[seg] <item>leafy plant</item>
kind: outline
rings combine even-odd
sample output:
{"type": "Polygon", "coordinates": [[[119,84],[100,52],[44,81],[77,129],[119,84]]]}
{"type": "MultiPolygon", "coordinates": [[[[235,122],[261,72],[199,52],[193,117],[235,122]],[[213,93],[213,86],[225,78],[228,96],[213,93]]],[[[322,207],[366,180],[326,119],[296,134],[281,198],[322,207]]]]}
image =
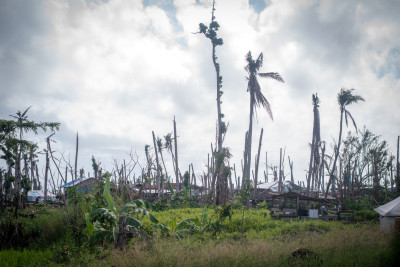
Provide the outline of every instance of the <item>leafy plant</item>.
{"type": "Polygon", "coordinates": [[[199,206],[194,200],[192,196],[190,196],[190,190],[193,189],[193,186],[188,186],[179,191],[175,191],[172,187],[170,183],[171,182],[167,182],[167,185],[170,192],[170,196],[168,196],[168,199],[172,208],[175,208],[185,206],[186,206],[194,208],[200,207],[199,206]]]}
{"type": "Polygon", "coordinates": [[[119,218],[122,216],[126,216],[126,227],[125,229],[126,233],[135,234],[139,235],[144,233],[138,230],[142,225],[141,219],[146,215],[152,223],[158,223],[158,221],[150,212],[154,207],[150,202],[138,199],[126,204],[123,208],[119,210],[115,207],[113,199],[110,193],[110,181],[109,176],[106,176],[103,195],[106,201],[106,207],[97,208],[89,214],[90,213],[85,213],[86,228],[84,232],[87,236],[96,242],[105,241],[109,242],[117,240],[119,229],[119,218]],[[142,218],[138,218],[141,214],[142,218]]]}

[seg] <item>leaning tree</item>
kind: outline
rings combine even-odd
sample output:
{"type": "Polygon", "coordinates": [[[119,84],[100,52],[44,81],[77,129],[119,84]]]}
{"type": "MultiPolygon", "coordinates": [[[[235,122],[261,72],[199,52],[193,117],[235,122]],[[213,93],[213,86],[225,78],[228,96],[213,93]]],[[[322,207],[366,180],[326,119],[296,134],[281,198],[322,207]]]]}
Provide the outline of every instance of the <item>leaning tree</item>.
{"type": "MultiPolygon", "coordinates": [[[[340,110],[340,121],[339,136],[337,146],[335,149],[333,165],[329,175],[329,179],[327,187],[325,194],[325,198],[327,197],[331,184],[334,184],[336,166],[339,155],[342,136],[343,124],[343,118],[345,118],[346,126],[348,126],[348,118],[350,118],[357,132],[357,126],[355,121],[351,113],[347,110],[347,106],[354,103],[358,103],[360,101],[365,101],[365,99],[358,95],[353,95],[354,89],[349,89],[341,88],[337,98],[340,110]]],[[[334,186],[332,186],[332,191],[334,191],[334,186]]]]}

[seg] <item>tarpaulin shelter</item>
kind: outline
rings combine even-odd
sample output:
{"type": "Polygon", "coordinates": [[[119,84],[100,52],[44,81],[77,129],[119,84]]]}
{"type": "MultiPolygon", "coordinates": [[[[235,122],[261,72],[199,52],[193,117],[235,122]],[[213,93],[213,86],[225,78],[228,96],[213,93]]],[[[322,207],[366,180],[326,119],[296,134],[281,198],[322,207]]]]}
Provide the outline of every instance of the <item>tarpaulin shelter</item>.
{"type": "MultiPolygon", "coordinates": [[[[40,202],[44,201],[44,192],[41,190],[31,190],[27,192],[28,202],[40,202]]],[[[47,195],[47,200],[50,201],[54,201],[56,196],[48,192],[47,195]]]]}
{"type": "Polygon", "coordinates": [[[387,232],[391,232],[400,231],[400,196],[392,201],[373,210],[380,214],[380,229],[383,231],[387,232]]]}

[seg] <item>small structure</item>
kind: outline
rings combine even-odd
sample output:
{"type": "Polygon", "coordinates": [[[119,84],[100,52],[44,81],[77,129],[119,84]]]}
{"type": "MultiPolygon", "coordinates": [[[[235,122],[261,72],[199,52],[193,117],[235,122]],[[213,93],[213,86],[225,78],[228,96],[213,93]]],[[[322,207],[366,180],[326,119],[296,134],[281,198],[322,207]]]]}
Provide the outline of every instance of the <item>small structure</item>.
{"type": "Polygon", "coordinates": [[[295,192],[288,192],[286,193],[273,195],[272,198],[271,217],[279,219],[283,218],[287,218],[291,219],[299,217],[299,211],[300,201],[306,201],[325,202],[325,199],[318,199],[300,194],[295,192]]]}
{"type": "Polygon", "coordinates": [[[373,210],[380,214],[380,227],[381,231],[388,232],[400,232],[400,196],[392,201],[373,210]]]}
{"type": "Polygon", "coordinates": [[[97,184],[97,179],[93,178],[79,178],[77,179],[72,181],[65,184],[60,187],[63,188],[77,187],[77,191],[80,193],[88,193],[92,192],[97,184]]]}
{"type": "MultiPolygon", "coordinates": [[[[258,202],[265,201],[269,201],[273,195],[279,194],[279,182],[277,181],[260,183],[257,186],[257,196],[255,201],[258,202]]],[[[292,192],[296,192],[300,193],[301,189],[299,186],[294,183],[290,181],[283,181],[282,184],[282,193],[292,192]]],[[[253,201],[254,201],[253,197],[253,193],[251,196],[253,201]]]]}
{"type": "MultiPolygon", "coordinates": [[[[27,198],[28,202],[35,202],[39,203],[44,201],[45,195],[44,197],[44,192],[41,190],[29,190],[27,194],[27,198]]],[[[52,194],[48,192],[47,195],[47,201],[54,201],[56,197],[52,194]]]]}

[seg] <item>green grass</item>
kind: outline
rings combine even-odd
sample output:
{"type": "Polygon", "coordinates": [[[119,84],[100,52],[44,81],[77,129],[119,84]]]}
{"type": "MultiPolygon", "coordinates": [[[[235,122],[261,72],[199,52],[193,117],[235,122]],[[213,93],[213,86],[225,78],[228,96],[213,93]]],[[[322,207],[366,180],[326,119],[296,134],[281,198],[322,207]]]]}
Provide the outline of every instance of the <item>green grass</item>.
{"type": "Polygon", "coordinates": [[[378,231],[379,225],[347,225],[342,228],[335,228],[328,232],[319,234],[312,234],[308,236],[287,238],[276,238],[272,240],[265,240],[261,238],[244,238],[236,240],[228,239],[213,239],[201,240],[194,238],[189,238],[180,240],[174,239],[162,239],[150,244],[137,242],[134,246],[124,251],[114,250],[109,257],[101,261],[92,263],[96,265],[133,266],[320,266],[395,266],[398,256],[399,247],[390,236],[383,235],[378,231]],[[312,252],[313,256],[298,258],[293,257],[291,253],[300,248],[305,248],[312,252]]]}
{"type": "Polygon", "coordinates": [[[22,266],[26,267],[31,266],[46,266],[50,264],[53,256],[53,252],[49,250],[29,250],[25,249],[21,251],[12,249],[8,250],[0,251],[0,266],[9,267],[18,267],[22,266]]]}
{"type": "MultiPolygon", "coordinates": [[[[83,240],[83,246],[76,246],[70,232],[65,215],[62,211],[50,208],[39,210],[35,219],[21,218],[20,222],[23,226],[24,237],[28,238],[29,244],[25,249],[17,250],[12,249],[0,251],[0,266],[41,266],[50,265],[77,266],[199,266],[354,266],[395,266],[400,254],[399,237],[382,234],[379,230],[379,224],[375,222],[359,224],[343,224],[339,222],[311,221],[288,221],[272,220],[267,209],[245,210],[244,234],[241,234],[242,210],[234,210],[231,219],[226,219],[221,226],[221,232],[214,236],[208,232],[180,239],[172,237],[164,238],[156,234],[149,240],[134,240],[132,245],[122,251],[113,249],[109,251],[103,247],[96,248],[90,247],[83,240]],[[309,250],[312,255],[301,258],[292,257],[292,253],[301,248],[309,250]]],[[[162,223],[166,225],[175,216],[178,222],[188,218],[200,218],[203,208],[181,208],[152,213],[162,223]]],[[[208,221],[215,222],[217,217],[213,208],[208,208],[208,221]]],[[[143,220],[145,227],[151,224],[145,216],[143,220]]]]}

